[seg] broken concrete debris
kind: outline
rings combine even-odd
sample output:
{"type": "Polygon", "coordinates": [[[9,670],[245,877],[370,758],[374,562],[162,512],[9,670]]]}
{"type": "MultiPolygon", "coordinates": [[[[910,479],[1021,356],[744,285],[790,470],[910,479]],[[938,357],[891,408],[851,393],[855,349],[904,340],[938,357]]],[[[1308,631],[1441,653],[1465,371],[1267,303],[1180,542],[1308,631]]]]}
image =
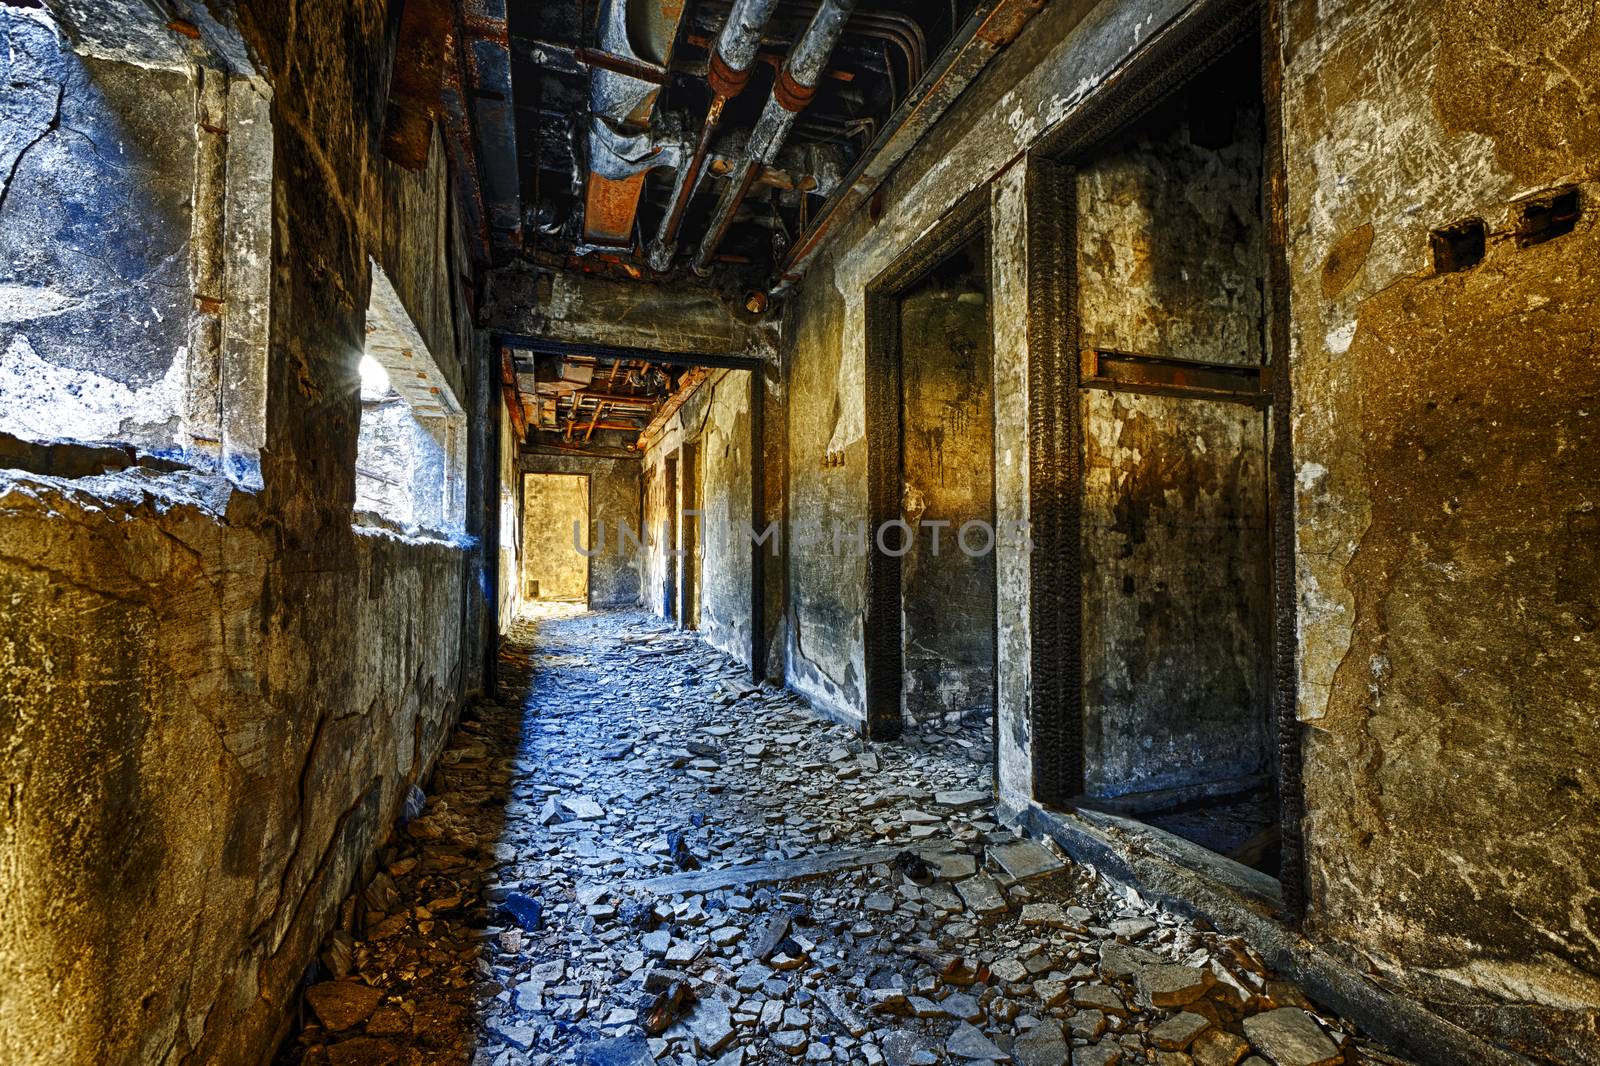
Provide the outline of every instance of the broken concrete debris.
{"type": "Polygon", "coordinates": [[[284,1053],[288,1062],[459,1062],[482,1066],[742,1066],[794,1062],[910,1066],[948,1063],[1234,1065],[1253,1052],[1276,1066],[1398,1061],[1273,977],[1243,943],[1185,921],[996,821],[986,786],[990,771],[938,724],[924,725],[905,743],[875,748],[876,774],[839,776],[859,764],[861,741],[817,720],[790,694],[763,687],[727,705],[711,695],[743,670],[702,645],[685,643],[675,660],[651,659],[645,682],[634,656],[655,643],[628,638],[671,632],[641,614],[617,613],[525,624],[503,654],[501,703],[471,709],[430,787],[426,808],[385,848],[380,869],[349,898],[322,958],[349,960],[347,973],[309,988],[310,1020],[284,1053]],[[608,759],[616,735],[636,738],[627,757],[608,759]],[[784,750],[791,760],[775,765],[750,749],[784,750]]]}

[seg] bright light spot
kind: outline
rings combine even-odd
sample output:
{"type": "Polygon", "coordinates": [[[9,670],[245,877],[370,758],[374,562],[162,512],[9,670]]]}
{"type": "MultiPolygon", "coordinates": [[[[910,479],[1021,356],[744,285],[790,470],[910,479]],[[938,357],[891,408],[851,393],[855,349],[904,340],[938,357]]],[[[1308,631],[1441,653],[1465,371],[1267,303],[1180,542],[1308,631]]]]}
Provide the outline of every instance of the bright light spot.
{"type": "Polygon", "coordinates": [[[362,398],[370,400],[381,398],[389,392],[390,386],[389,377],[384,367],[369,355],[363,355],[359,367],[362,398]]]}

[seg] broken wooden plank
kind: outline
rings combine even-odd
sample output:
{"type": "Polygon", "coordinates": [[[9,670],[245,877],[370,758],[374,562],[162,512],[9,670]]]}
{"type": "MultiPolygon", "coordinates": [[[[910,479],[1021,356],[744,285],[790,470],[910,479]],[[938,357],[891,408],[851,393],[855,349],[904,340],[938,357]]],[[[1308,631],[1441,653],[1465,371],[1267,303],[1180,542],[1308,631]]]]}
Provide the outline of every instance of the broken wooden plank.
{"type": "Polygon", "coordinates": [[[922,856],[955,850],[953,844],[944,842],[936,845],[923,844],[914,846],[896,845],[841,850],[786,860],[775,860],[728,867],[684,872],[635,881],[631,886],[659,895],[705,892],[765,883],[799,880],[891,861],[906,850],[922,856]]]}

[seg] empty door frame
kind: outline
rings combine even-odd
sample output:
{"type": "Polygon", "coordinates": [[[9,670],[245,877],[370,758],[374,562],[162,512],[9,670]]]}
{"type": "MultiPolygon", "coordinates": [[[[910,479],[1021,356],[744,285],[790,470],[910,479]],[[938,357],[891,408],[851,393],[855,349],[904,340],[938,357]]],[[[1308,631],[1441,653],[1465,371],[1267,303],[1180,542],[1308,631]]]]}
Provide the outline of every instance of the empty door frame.
{"type": "MultiPolygon", "coordinates": [[[[900,297],[936,266],[974,238],[982,238],[991,274],[989,312],[992,316],[992,251],[989,240],[989,187],[981,186],[954,208],[930,232],[875,279],[866,289],[865,426],[868,502],[868,539],[866,570],[864,735],[877,741],[898,736],[902,726],[903,664],[902,561],[878,547],[878,532],[902,517],[902,364],[900,336],[900,297]]],[[[985,474],[993,480],[993,463],[985,474]]]]}
{"type": "Polygon", "coordinates": [[[1083,791],[1082,657],[1080,364],[1074,162],[1087,157],[1174,94],[1229,49],[1256,31],[1262,44],[1262,89],[1265,119],[1264,181],[1267,241],[1267,339],[1272,407],[1269,480],[1272,562],[1273,733],[1277,748],[1282,857],[1279,877],[1286,916],[1296,920],[1304,910],[1302,739],[1297,709],[1290,376],[1288,372],[1288,275],[1281,117],[1282,65],[1278,52],[1279,18],[1276,0],[1212,0],[1198,4],[1133,57],[1070,119],[1042,140],[1029,156],[1026,186],[1028,301],[1029,486],[1031,630],[1029,715],[1034,799],[1043,805],[1070,809],[1083,791]]]}
{"type": "MultiPolygon", "coordinates": [[[[583,482],[583,515],[584,589],[582,601],[586,609],[592,609],[594,553],[591,549],[595,532],[593,482],[592,476],[587,473],[573,473],[561,470],[524,470],[520,473],[519,492],[521,521],[518,578],[519,586],[525,588],[525,571],[529,561],[525,552],[529,530],[526,513],[528,484],[532,478],[575,478],[583,482]]],[[[564,528],[564,540],[577,552],[579,547],[571,542],[572,532],[564,528]]]]}

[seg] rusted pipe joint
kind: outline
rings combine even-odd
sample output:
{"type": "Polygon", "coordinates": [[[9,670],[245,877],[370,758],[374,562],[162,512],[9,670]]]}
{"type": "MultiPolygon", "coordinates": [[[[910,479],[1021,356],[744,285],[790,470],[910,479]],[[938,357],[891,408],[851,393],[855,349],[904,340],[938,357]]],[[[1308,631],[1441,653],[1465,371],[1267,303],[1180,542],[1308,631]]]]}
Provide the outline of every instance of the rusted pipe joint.
{"type": "Polygon", "coordinates": [[[808,106],[816,91],[815,85],[807,85],[795,79],[786,65],[780,72],[774,86],[773,97],[781,107],[792,113],[799,113],[808,106]]]}
{"type": "Polygon", "coordinates": [[[729,66],[718,51],[713,51],[710,58],[707,80],[716,96],[726,99],[730,99],[738,95],[749,81],[750,69],[737,70],[729,66]]]}

